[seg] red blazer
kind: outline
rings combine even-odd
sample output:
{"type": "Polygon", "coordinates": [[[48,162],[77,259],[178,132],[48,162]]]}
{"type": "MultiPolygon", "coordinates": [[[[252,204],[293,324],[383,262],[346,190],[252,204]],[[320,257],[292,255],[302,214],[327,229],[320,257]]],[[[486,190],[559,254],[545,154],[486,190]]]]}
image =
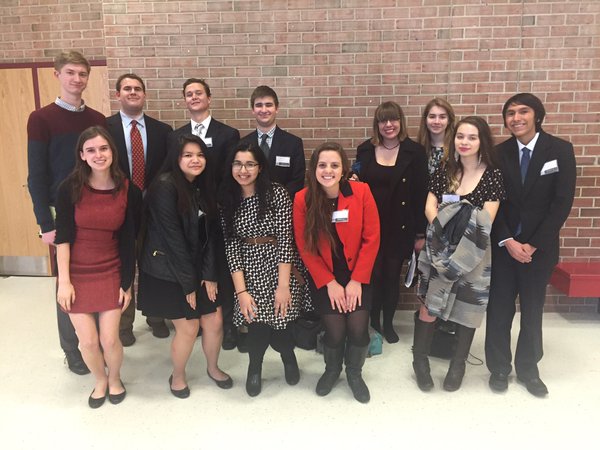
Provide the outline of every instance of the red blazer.
{"type": "MultiPolygon", "coordinates": [[[[369,187],[366,183],[350,181],[342,183],[338,200],[337,210],[349,210],[349,221],[335,223],[336,230],[344,248],[344,254],[348,267],[352,273],[351,278],[364,284],[369,284],[374,263],[378,252],[380,241],[380,231],[379,216],[375,202],[369,187]]],[[[306,251],[304,235],[306,210],[306,199],[307,187],[296,193],[294,200],[293,221],[295,237],[300,255],[310,273],[317,288],[321,288],[334,279],[332,253],[331,247],[324,236],[320,237],[317,254],[306,251]]]]}

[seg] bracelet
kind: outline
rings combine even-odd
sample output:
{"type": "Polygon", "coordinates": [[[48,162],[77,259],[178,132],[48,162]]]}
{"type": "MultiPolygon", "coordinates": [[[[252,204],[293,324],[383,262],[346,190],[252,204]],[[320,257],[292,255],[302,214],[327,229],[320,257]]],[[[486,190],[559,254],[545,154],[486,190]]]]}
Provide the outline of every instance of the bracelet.
{"type": "Polygon", "coordinates": [[[245,290],[242,290],[238,292],[236,292],[236,295],[238,295],[242,293],[247,292],[247,289],[243,289],[245,290]]]}

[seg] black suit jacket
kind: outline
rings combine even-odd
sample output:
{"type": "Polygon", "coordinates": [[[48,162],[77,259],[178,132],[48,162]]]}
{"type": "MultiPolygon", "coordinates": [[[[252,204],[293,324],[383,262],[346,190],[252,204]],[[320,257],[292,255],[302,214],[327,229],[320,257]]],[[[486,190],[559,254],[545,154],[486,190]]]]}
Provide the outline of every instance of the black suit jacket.
{"type": "MultiPolygon", "coordinates": [[[[229,152],[240,140],[240,135],[238,130],[227,125],[211,117],[211,121],[206,133],[206,138],[212,138],[212,146],[208,148],[211,161],[216,165],[214,171],[217,183],[218,185],[223,177],[225,161],[229,152]]],[[[173,131],[170,137],[170,146],[175,145],[179,136],[186,134],[192,134],[191,122],[188,122],[187,124],[173,131]]]]}
{"type": "MultiPolygon", "coordinates": [[[[380,248],[380,250],[391,250],[400,257],[405,259],[411,256],[414,245],[414,241],[417,234],[425,234],[427,221],[424,211],[428,191],[427,186],[428,174],[426,153],[424,147],[407,137],[401,143],[387,197],[384,211],[379,211],[380,220],[392,220],[401,248],[387,249],[380,248]]],[[[372,164],[376,164],[375,147],[370,139],[360,144],[357,149],[356,163],[353,167],[357,169],[360,180],[369,184],[373,182],[369,177],[369,168],[372,164]]]]}
{"type": "Polygon", "coordinates": [[[572,144],[541,131],[533,152],[524,183],[522,185],[521,179],[518,144],[514,136],[495,147],[495,152],[503,175],[507,198],[501,205],[493,227],[492,238],[495,246],[501,241],[514,236],[517,226],[521,222],[522,230],[517,240],[524,243],[529,243],[543,253],[552,265],[558,263],[559,247],[559,232],[570,212],[573,203],[576,179],[576,163],[572,144]],[[545,163],[556,161],[558,171],[550,174],[540,175],[545,163]]]}
{"type": "MultiPolygon", "coordinates": [[[[304,187],[305,175],[305,159],[303,143],[302,139],[290,133],[283,130],[277,126],[272,141],[268,159],[270,179],[285,186],[293,200],[294,194],[304,187]],[[290,162],[289,167],[285,167],[277,163],[277,156],[282,157],[290,157],[290,162]]],[[[243,142],[251,142],[258,146],[258,132],[255,130],[242,139],[243,142]]]]}
{"type": "MultiPolygon", "coordinates": [[[[172,127],[149,116],[144,113],[144,120],[146,128],[147,138],[147,145],[145,163],[145,187],[147,188],[157,174],[163,163],[167,154],[168,146],[168,136],[172,131],[172,127]]],[[[120,167],[130,179],[131,173],[125,140],[121,116],[119,112],[107,118],[107,128],[116,144],[118,150],[120,167]]]]}

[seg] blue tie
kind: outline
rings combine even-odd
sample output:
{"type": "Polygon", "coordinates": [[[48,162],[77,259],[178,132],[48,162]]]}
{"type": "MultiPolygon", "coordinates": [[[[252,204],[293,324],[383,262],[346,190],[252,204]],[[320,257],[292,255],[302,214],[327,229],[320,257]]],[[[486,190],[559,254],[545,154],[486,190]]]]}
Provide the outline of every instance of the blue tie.
{"type": "Polygon", "coordinates": [[[522,155],[520,165],[522,183],[524,184],[525,179],[530,161],[530,152],[531,152],[528,148],[524,147],[522,150],[522,155]]]}

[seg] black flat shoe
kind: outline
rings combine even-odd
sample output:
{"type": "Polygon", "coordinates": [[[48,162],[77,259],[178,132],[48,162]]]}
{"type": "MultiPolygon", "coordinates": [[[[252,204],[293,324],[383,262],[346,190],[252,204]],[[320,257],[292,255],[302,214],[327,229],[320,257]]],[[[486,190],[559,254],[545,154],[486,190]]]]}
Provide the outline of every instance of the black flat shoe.
{"type": "Polygon", "coordinates": [[[132,331],[133,330],[121,330],[119,333],[119,337],[124,348],[125,347],[129,347],[133,345],[136,341],[136,339],[132,331]]]}
{"type": "Polygon", "coordinates": [[[121,385],[123,388],[123,392],[122,392],[118,394],[108,394],[110,404],[118,404],[122,402],[125,399],[126,395],[126,390],[122,382],[123,381],[120,381],[121,385]]]}
{"type": "Polygon", "coordinates": [[[101,407],[104,403],[106,399],[106,393],[103,397],[97,398],[93,398],[92,396],[94,392],[95,388],[90,395],[88,399],[88,404],[90,408],[95,409],[101,407]]]}
{"type": "Polygon", "coordinates": [[[208,371],[207,369],[207,374],[210,379],[215,382],[215,383],[219,388],[224,389],[229,389],[233,387],[233,383],[232,378],[228,375],[226,373],[227,377],[225,380],[218,380],[212,377],[208,371]]]}
{"type": "Polygon", "coordinates": [[[169,379],[169,385],[171,393],[176,397],[182,399],[188,398],[190,395],[190,390],[188,386],[182,389],[178,390],[173,389],[171,386],[172,386],[172,382],[173,376],[171,375],[169,379]]]}

